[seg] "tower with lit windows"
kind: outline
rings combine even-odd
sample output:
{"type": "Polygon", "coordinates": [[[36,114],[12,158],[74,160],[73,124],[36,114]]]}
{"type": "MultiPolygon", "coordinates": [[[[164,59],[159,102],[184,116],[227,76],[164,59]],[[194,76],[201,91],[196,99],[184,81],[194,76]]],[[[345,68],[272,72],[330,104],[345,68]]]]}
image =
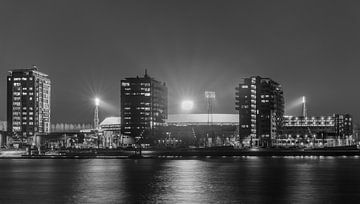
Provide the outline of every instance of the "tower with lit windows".
{"type": "Polygon", "coordinates": [[[51,93],[51,82],[47,75],[38,71],[37,67],[33,66],[32,68],[26,69],[17,69],[9,71],[7,78],[7,120],[8,124],[7,129],[8,135],[12,136],[16,142],[17,139],[22,143],[34,144],[34,136],[39,133],[49,133],[51,125],[50,124],[51,113],[50,109],[51,93]]]}
{"type": "Polygon", "coordinates": [[[167,110],[167,89],[166,84],[156,80],[148,75],[146,69],[144,77],[132,77],[121,80],[121,133],[136,138],[142,138],[153,131],[155,127],[164,125],[168,113],[167,110]]]}
{"type": "Polygon", "coordinates": [[[251,144],[249,145],[262,146],[270,146],[272,141],[278,135],[281,128],[284,111],[284,101],[282,88],[280,84],[268,78],[264,78],[257,76],[243,79],[236,88],[236,108],[239,112],[239,134],[240,140],[244,141],[246,138],[251,144]]]}

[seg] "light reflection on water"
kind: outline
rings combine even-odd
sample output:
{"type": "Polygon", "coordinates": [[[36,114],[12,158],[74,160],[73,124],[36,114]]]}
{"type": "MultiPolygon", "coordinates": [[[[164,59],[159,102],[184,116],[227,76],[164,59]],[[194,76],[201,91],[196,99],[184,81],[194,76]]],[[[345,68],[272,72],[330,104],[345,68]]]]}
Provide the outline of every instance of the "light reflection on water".
{"type": "Polygon", "coordinates": [[[129,160],[125,159],[57,160],[0,160],[0,203],[17,203],[21,202],[32,203],[148,203],[230,203],[264,203],[275,203],[284,202],[289,203],[348,202],[358,203],[360,196],[360,190],[358,186],[360,182],[360,161],[358,157],[237,157],[228,157],[226,158],[158,159],[129,160]]]}

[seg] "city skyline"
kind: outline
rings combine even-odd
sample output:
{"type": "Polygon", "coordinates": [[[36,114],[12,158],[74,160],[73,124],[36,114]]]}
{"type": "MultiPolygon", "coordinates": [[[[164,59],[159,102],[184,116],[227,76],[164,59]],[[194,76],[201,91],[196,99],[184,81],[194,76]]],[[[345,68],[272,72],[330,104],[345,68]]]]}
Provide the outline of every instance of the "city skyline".
{"type": "MultiPolygon", "coordinates": [[[[169,89],[169,113],[180,113],[180,100],[191,98],[195,102],[194,113],[206,113],[206,105],[203,96],[205,90],[212,90],[216,92],[217,98],[214,113],[236,113],[234,105],[235,89],[241,78],[256,76],[270,77],[281,84],[284,90],[285,107],[291,107],[292,102],[304,95],[308,98],[309,115],[326,115],[334,113],[351,113],[356,120],[360,115],[357,105],[360,101],[360,95],[347,90],[356,87],[357,77],[358,53],[360,46],[358,23],[356,19],[360,17],[354,6],[320,2],[280,2],[275,4],[229,1],[219,7],[217,1],[185,1],[177,2],[153,1],[149,2],[141,1],[103,2],[87,1],[83,7],[84,2],[56,1],[16,2],[4,1],[3,5],[0,9],[0,22],[5,32],[0,33],[0,55],[1,79],[0,94],[3,99],[0,103],[0,120],[6,120],[6,76],[8,70],[30,67],[34,64],[38,65],[40,71],[48,74],[53,83],[52,87],[52,122],[91,122],[93,118],[93,97],[99,96],[105,103],[100,112],[101,117],[119,114],[120,80],[126,77],[140,75],[147,69],[154,78],[166,82],[169,89]]],[[[287,110],[286,114],[301,115],[301,107],[287,110]]]]}

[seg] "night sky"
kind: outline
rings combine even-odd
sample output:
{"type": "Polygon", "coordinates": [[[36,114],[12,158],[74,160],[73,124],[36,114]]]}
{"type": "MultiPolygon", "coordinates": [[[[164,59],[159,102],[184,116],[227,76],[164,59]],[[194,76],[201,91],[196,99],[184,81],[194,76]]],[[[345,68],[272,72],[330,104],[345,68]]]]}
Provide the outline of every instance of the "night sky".
{"type": "Polygon", "coordinates": [[[36,64],[41,71],[50,75],[52,82],[52,122],[91,122],[93,117],[93,98],[98,95],[103,101],[100,111],[101,120],[106,116],[119,115],[119,87],[121,79],[143,74],[146,68],[150,76],[167,83],[169,91],[169,113],[180,113],[179,102],[184,99],[191,99],[195,101],[194,113],[205,113],[204,90],[215,90],[217,96],[214,113],[236,113],[234,103],[235,87],[241,78],[257,75],[269,77],[283,85],[287,114],[298,115],[301,111],[300,107],[292,105],[303,95],[307,96],[309,115],[328,115],[334,113],[351,113],[358,122],[360,115],[360,92],[358,91],[360,74],[360,4],[356,1],[237,1],[219,1],[203,0],[176,1],[172,0],[114,1],[78,1],[0,0],[0,96],[0,120],[6,120],[6,77],[8,69],[23,68],[36,64]]]}

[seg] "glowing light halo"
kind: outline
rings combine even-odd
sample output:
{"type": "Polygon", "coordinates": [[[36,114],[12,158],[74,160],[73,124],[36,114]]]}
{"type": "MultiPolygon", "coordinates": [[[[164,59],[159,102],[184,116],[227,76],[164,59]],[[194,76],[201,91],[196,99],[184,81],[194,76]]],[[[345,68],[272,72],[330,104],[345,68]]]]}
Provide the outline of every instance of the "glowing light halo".
{"type": "Polygon", "coordinates": [[[185,111],[191,111],[194,107],[194,102],[192,100],[186,99],[187,100],[183,100],[181,104],[181,109],[185,111]]]}
{"type": "Polygon", "coordinates": [[[100,105],[100,99],[96,97],[94,100],[95,101],[95,105],[98,106],[100,105]]]}

